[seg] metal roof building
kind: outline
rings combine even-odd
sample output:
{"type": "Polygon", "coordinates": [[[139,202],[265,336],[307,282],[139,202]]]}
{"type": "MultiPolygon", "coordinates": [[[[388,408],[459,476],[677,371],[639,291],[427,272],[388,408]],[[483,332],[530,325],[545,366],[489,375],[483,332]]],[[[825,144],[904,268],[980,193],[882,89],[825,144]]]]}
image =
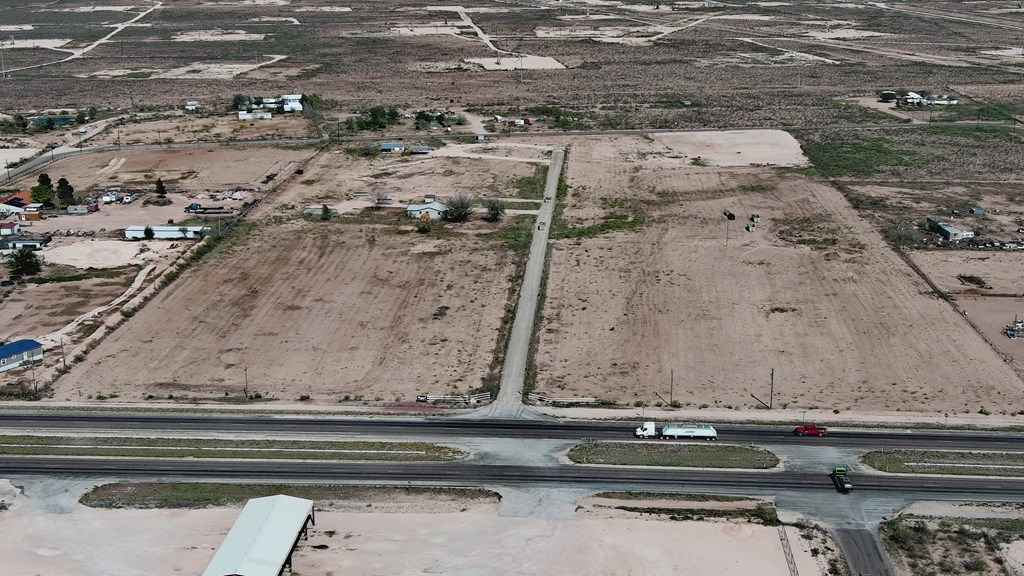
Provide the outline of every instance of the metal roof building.
{"type": "Polygon", "coordinates": [[[435,220],[443,218],[448,209],[447,205],[436,201],[423,204],[409,204],[407,207],[407,216],[411,218],[424,218],[424,215],[430,219],[435,220]]]}
{"type": "Polygon", "coordinates": [[[44,349],[42,344],[34,340],[28,339],[24,339],[0,346],[0,371],[6,371],[17,367],[26,362],[41,361],[43,358],[44,349]]]}
{"type": "Polygon", "coordinates": [[[202,576],[279,576],[285,568],[291,568],[293,551],[300,538],[306,536],[308,524],[315,524],[313,501],[284,495],[250,499],[204,572],[202,576]]]}

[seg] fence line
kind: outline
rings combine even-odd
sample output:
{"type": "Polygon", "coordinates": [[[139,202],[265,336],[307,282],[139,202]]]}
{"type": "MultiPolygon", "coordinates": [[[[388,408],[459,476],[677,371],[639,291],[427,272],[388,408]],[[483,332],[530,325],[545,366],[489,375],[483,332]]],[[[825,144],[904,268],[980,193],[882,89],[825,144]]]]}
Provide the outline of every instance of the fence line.
{"type": "Polygon", "coordinates": [[[488,392],[483,393],[459,395],[421,395],[417,397],[417,401],[426,402],[448,402],[472,404],[490,400],[492,395],[488,392]]]}
{"type": "Polygon", "coordinates": [[[799,574],[792,551],[788,535],[784,526],[780,526],[778,530],[784,553],[788,565],[789,571],[791,576],[799,576],[799,574]]]}

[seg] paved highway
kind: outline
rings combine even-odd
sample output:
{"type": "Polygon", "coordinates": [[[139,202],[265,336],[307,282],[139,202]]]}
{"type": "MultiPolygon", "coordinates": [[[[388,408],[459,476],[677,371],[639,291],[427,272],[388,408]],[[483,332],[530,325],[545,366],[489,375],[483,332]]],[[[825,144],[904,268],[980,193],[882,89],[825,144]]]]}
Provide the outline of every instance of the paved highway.
{"type": "MultiPolygon", "coordinates": [[[[151,413],[10,411],[0,414],[0,428],[10,433],[26,432],[87,433],[105,431],[125,431],[143,435],[161,431],[198,433],[279,434],[303,434],[330,437],[402,438],[431,436],[474,438],[478,437],[499,438],[631,440],[636,421],[624,422],[500,420],[406,419],[383,418],[361,419],[309,416],[159,414],[151,413]]],[[[716,425],[721,441],[732,443],[817,445],[846,448],[901,448],[1024,451],[1024,434],[954,430],[911,430],[871,431],[855,429],[834,429],[828,437],[795,437],[790,426],[744,425],[716,425]]]]}
{"type": "MultiPolygon", "coordinates": [[[[46,475],[189,478],[230,478],[250,481],[389,482],[437,482],[454,485],[482,485],[572,484],[618,488],[709,490],[759,494],[788,490],[835,492],[828,476],[783,471],[773,472],[559,465],[539,466],[488,465],[471,463],[359,463],[316,461],[275,461],[271,463],[247,460],[42,457],[28,456],[0,456],[0,470],[5,475],[46,475]]],[[[857,477],[857,493],[899,491],[925,497],[975,497],[1013,501],[1024,499],[1024,479],[1004,478],[924,477],[863,474],[857,477]]]]}

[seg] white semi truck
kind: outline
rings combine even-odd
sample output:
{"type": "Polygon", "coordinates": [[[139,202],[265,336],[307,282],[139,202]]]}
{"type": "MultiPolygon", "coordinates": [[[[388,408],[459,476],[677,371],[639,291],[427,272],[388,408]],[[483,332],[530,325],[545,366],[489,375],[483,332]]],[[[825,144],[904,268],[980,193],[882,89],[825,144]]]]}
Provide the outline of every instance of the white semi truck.
{"type": "Polygon", "coordinates": [[[641,438],[680,439],[680,438],[697,439],[702,439],[710,441],[714,441],[718,439],[717,431],[714,427],[708,424],[666,424],[660,429],[657,427],[655,422],[645,422],[642,426],[635,428],[634,437],[641,438]]]}

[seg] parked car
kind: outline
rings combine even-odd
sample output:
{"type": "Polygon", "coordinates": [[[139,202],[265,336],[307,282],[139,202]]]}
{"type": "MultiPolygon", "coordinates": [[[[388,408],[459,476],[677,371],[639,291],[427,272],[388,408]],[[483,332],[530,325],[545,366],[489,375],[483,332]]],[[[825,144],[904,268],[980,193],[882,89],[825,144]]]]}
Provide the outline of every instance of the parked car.
{"type": "Polygon", "coordinates": [[[848,476],[847,469],[844,467],[835,467],[830,475],[835,486],[838,491],[844,493],[848,493],[853,490],[853,486],[848,476]]]}
{"type": "Polygon", "coordinates": [[[817,436],[821,437],[827,435],[827,428],[819,427],[813,424],[804,424],[796,427],[793,434],[802,436],[804,435],[817,436]]]}

